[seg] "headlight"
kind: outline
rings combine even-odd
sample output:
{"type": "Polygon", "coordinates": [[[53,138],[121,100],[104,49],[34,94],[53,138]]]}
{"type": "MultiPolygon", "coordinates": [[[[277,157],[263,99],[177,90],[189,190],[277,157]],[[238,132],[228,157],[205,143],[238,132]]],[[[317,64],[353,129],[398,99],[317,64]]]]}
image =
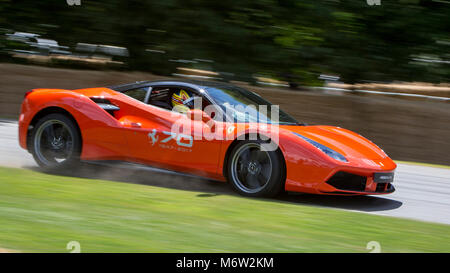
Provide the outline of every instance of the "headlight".
{"type": "Polygon", "coordinates": [[[303,139],[311,144],[332,158],[339,161],[344,162],[348,162],[346,158],[344,156],[337,152],[317,142],[299,134],[295,132],[291,132],[293,133],[299,137],[303,139]]]}

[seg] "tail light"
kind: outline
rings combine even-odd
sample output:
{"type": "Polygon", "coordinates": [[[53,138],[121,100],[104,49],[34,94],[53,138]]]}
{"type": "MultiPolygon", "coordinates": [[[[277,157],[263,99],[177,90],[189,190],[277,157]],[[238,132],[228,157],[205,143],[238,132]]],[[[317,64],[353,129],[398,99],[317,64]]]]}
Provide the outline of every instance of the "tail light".
{"type": "Polygon", "coordinates": [[[27,91],[24,96],[24,98],[25,98],[34,91],[32,89],[31,91],[27,91]]]}

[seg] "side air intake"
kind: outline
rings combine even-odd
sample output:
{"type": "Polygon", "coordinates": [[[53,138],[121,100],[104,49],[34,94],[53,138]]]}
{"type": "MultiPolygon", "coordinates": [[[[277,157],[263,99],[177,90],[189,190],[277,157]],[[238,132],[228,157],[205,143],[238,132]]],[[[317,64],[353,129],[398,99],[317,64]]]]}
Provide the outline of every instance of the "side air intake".
{"type": "Polygon", "coordinates": [[[115,116],[114,113],[120,109],[119,107],[111,103],[109,100],[102,97],[91,97],[90,99],[96,103],[96,104],[107,112],[114,117],[115,116]]]}

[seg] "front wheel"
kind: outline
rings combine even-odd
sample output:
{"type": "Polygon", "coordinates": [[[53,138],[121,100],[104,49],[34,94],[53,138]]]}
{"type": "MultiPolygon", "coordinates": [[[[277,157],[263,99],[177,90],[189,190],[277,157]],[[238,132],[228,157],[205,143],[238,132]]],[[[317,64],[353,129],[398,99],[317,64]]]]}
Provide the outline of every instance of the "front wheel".
{"type": "Polygon", "coordinates": [[[39,120],[33,130],[31,137],[31,152],[38,165],[46,169],[56,169],[56,168],[72,166],[78,163],[81,151],[81,138],[76,124],[68,117],[62,114],[55,113],[46,116],[39,120]]]}
{"type": "Polygon", "coordinates": [[[267,151],[261,150],[262,141],[243,141],[236,145],[230,154],[227,166],[227,178],[229,182],[237,192],[244,196],[257,197],[271,197],[277,195],[283,189],[285,177],[284,161],[279,150],[275,151],[267,151]]]}

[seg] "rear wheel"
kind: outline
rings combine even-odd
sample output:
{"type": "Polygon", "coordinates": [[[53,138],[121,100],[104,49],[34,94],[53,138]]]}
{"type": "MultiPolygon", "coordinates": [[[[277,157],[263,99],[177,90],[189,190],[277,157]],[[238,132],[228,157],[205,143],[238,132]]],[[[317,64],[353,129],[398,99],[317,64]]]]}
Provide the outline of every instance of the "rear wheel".
{"type": "Polygon", "coordinates": [[[269,197],[277,195],[283,188],[285,180],[283,159],[279,151],[265,151],[261,150],[262,141],[243,141],[236,145],[233,149],[230,155],[227,166],[227,177],[229,182],[237,192],[244,196],[259,197],[269,197]]]}
{"type": "Polygon", "coordinates": [[[39,120],[33,130],[30,141],[31,141],[31,152],[38,165],[47,169],[56,169],[56,168],[72,166],[78,163],[81,151],[81,138],[77,127],[73,120],[65,115],[57,113],[46,116],[39,120]]]}

